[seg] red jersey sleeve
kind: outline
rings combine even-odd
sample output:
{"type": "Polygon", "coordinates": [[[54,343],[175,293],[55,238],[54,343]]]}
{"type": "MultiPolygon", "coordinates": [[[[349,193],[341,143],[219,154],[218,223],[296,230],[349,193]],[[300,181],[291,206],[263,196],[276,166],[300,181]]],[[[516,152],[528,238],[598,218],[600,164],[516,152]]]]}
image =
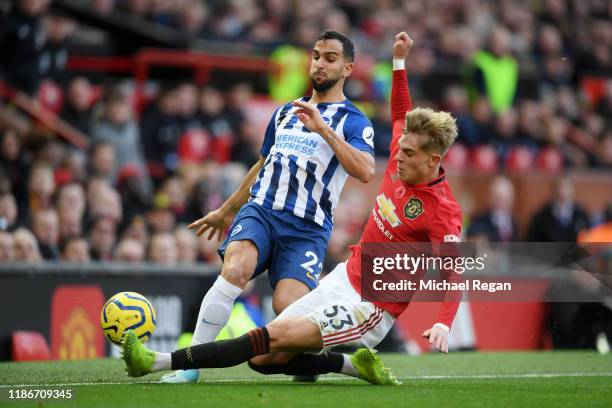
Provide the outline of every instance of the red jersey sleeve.
{"type": "Polygon", "coordinates": [[[390,154],[389,167],[395,169],[395,157],[399,150],[398,140],[402,133],[405,125],[405,118],[406,112],[412,110],[412,103],[410,98],[407,78],[406,74],[406,70],[402,69],[393,71],[391,98],[392,135],[392,139],[390,145],[390,154]]]}
{"type": "MultiPolygon", "coordinates": [[[[427,234],[431,243],[438,243],[447,244],[439,255],[446,256],[460,255],[459,250],[454,251],[452,244],[460,242],[462,220],[460,206],[458,204],[450,206],[444,206],[438,209],[438,213],[435,221],[430,224],[430,229],[427,234]]],[[[441,323],[445,325],[450,329],[458,309],[462,294],[455,291],[447,291],[445,295],[440,307],[437,318],[436,323],[441,323]]],[[[442,279],[452,283],[459,283],[463,280],[462,275],[452,270],[440,270],[440,274],[442,279]]]]}

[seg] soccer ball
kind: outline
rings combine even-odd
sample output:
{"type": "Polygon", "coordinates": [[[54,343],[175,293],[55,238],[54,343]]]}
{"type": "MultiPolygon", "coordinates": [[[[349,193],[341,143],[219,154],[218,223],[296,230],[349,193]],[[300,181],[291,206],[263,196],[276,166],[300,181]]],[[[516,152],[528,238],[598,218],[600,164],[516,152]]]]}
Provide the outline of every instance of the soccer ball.
{"type": "Polygon", "coordinates": [[[150,302],[143,296],[135,292],[120,292],[109,299],[104,305],[101,312],[100,323],[105,336],[108,340],[115,344],[120,345],[124,332],[129,329],[133,330],[143,344],[152,336],[156,326],[156,314],[154,309],[150,302]]]}

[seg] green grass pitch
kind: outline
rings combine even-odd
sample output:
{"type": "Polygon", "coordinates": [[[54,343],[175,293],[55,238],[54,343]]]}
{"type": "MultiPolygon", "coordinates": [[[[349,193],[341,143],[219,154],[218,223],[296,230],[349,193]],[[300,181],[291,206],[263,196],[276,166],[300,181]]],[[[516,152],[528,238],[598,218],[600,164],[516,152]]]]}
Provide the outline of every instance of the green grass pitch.
{"type": "Polygon", "coordinates": [[[266,407],[389,407],[553,407],[612,407],[612,355],[603,356],[590,352],[465,353],[429,354],[416,357],[396,354],[381,354],[382,359],[404,383],[399,387],[373,386],[358,380],[332,375],[324,376],[316,383],[295,383],[285,376],[264,376],[251,371],[244,365],[228,369],[203,370],[198,385],[169,385],[156,383],[161,373],[132,380],[124,373],[122,360],[110,359],[70,362],[30,363],[0,363],[0,407],[58,407],[62,406],[118,408],[123,407],[223,407],[227,408],[266,407]],[[44,399],[21,400],[9,399],[9,391],[20,389],[71,389],[74,397],[70,400],[54,400],[44,399]]]}

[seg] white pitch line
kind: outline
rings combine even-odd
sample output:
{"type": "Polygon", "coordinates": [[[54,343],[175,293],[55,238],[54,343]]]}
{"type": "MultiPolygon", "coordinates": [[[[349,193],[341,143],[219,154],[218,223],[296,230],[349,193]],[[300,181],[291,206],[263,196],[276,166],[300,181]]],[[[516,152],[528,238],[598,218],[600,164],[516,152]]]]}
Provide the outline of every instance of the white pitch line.
{"type": "MultiPolygon", "coordinates": [[[[568,373],[534,373],[512,374],[489,374],[467,375],[433,375],[415,376],[399,377],[398,380],[443,380],[466,379],[485,379],[540,378],[586,377],[612,377],[612,372],[590,373],[570,372],[568,373]]],[[[119,385],[141,385],[162,384],[158,381],[141,381],[137,382],[93,382],[89,383],[85,382],[52,384],[0,384],[0,388],[26,388],[33,387],[46,388],[59,387],[82,386],[119,385]]],[[[290,381],[288,378],[268,378],[256,379],[250,378],[248,379],[205,379],[201,384],[212,383],[260,383],[290,381]]],[[[355,378],[345,376],[341,377],[322,377],[318,381],[336,381],[355,380],[355,378]]]]}

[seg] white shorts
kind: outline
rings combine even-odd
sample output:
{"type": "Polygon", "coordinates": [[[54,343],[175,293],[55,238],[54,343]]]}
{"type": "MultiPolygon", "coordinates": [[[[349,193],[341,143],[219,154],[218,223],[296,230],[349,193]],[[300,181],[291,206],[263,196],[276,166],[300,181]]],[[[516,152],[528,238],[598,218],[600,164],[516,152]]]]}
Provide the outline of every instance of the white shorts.
{"type": "Polygon", "coordinates": [[[389,313],[369,302],[363,302],[360,295],[350,283],[346,269],[346,262],[337,265],[331,273],[321,280],[319,286],[311,292],[287,307],[276,319],[288,318],[296,316],[304,316],[317,325],[320,329],[323,341],[322,353],[335,346],[343,345],[364,346],[372,348],[379,344],[387,334],[395,322],[395,318],[389,313]]]}

